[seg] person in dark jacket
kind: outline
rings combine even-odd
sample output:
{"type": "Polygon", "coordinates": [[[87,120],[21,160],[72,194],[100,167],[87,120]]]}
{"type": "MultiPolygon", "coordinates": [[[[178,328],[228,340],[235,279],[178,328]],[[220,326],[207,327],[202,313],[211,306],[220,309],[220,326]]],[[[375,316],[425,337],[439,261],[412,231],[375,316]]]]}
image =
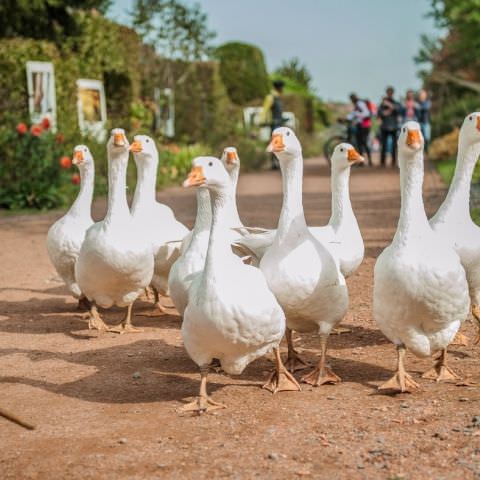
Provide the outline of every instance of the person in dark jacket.
{"type": "Polygon", "coordinates": [[[393,87],[387,87],[386,91],[386,95],[382,100],[378,108],[378,116],[381,122],[380,129],[380,137],[381,149],[380,162],[382,167],[385,167],[386,155],[388,149],[389,139],[391,142],[392,167],[396,165],[397,151],[397,136],[399,128],[399,121],[402,111],[402,107],[394,98],[394,91],[393,87]]]}
{"type": "MultiPolygon", "coordinates": [[[[284,124],[282,101],[281,96],[283,92],[284,84],[283,80],[275,80],[273,83],[273,89],[265,98],[261,115],[261,124],[270,126],[272,133],[277,128],[284,124]]],[[[272,154],[271,158],[272,164],[272,169],[279,169],[279,165],[276,156],[272,154]]]]}

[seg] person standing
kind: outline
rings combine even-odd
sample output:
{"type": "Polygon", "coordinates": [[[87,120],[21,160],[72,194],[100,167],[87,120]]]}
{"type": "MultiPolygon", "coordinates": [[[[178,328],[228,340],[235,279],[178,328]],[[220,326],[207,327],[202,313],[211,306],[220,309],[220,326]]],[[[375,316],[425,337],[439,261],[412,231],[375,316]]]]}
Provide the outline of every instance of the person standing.
{"type": "Polygon", "coordinates": [[[428,97],[428,93],[425,89],[421,89],[418,93],[418,119],[425,142],[424,149],[428,154],[428,148],[431,136],[430,113],[431,106],[431,102],[428,97]]]}
{"type": "Polygon", "coordinates": [[[366,101],[360,100],[357,94],[353,93],[349,96],[353,106],[353,110],[347,117],[352,123],[355,128],[355,136],[356,146],[360,154],[362,155],[366,152],[369,166],[372,166],[371,154],[369,144],[369,137],[372,124],[371,113],[366,101]]]}
{"type": "Polygon", "coordinates": [[[378,116],[381,122],[380,129],[380,136],[381,148],[380,163],[383,168],[385,166],[386,156],[390,139],[391,143],[392,166],[396,166],[397,150],[396,140],[399,128],[399,120],[401,112],[401,105],[394,98],[394,88],[390,86],[386,90],[386,95],[382,100],[378,108],[378,116]]]}
{"type": "Polygon", "coordinates": [[[419,113],[419,105],[415,100],[414,91],[409,89],[406,93],[406,97],[404,101],[402,112],[402,123],[409,121],[418,121],[419,113]]]}
{"type": "MultiPolygon", "coordinates": [[[[260,123],[263,125],[269,125],[271,129],[271,134],[277,128],[284,124],[282,100],[281,96],[283,92],[284,84],[283,80],[275,80],[273,83],[273,89],[265,98],[260,119],[260,123]]],[[[271,160],[271,166],[272,170],[279,170],[279,165],[276,156],[272,153],[271,160]]]]}

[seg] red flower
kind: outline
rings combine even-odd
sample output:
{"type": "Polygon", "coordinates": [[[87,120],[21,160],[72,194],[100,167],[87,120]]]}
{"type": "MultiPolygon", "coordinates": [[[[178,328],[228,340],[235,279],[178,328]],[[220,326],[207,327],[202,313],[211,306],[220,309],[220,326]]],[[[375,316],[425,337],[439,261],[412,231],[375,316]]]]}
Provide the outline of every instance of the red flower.
{"type": "Polygon", "coordinates": [[[44,130],[48,130],[50,128],[51,124],[50,120],[46,117],[42,119],[41,124],[41,125],[44,130]]]}
{"type": "Polygon", "coordinates": [[[42,132],[42,128],[41,125],[36,124],[31,126],[30,131],[33,136],[38,137],[40,136],[42,132]]]}
{"type": "Polygon", "coordinates": [[[55,138],[55,142],[58,144],[62,144],[64,141],[64,135],[62,133],[58,133],[55,138]]]}
{"type": "Polygon", "coordinates": [[[18,134],[23,135],[28,131],[28,128],[26,124],[22,122],[17,124],[16,129],[18,133],[18,134]]]}
{"type": "Polygon", "coordinates": [[[80,180],[80,175],[77,173],[73,173],[71,179],[72,184],[76,185],[80,184],[81,178],[80,180]]]}
{"type": "Polygon", "coordinates": [[[59,162],[61,167],[65,169],[67,169],[71,168],[72,164],[70,157],[66,156],[62,156],[64,157],[61,157],[59,162]]]}

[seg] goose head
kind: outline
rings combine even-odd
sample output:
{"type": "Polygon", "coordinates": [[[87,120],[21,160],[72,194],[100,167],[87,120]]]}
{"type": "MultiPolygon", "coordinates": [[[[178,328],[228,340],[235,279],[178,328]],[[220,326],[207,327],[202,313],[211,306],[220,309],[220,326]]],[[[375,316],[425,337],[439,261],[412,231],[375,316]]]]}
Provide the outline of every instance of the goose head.
{"type": "Polygon", "coordinates": [[[473,112],[466,116],[461,127],[460,132],[460,140],[469,146],[480,142],[480,112],[473,112]]]}
{"type": "Polygon", "coordinates": [[[267,152],[273,152],[280,161],[288,161],[300,157],[302,153],[302,148],[298,139],[293,130],[287,127],[279,127],[274,130],[272,134],[271,141],[267,148],[267,152]]]}
{"type": "Polygon", "coordinates": [[[182,185],[185,187],[206,187],[211,190],[218,191],[226,189],[231,183],[230,178],[222,162],[218,158],[207,156],[202,156],[194,159],[192,163],[192,168],[187,178],[182,185]]]}
{"type": "Polygon", "coordinates": [[[350,168],[352,164],[363,163],[364,159],[351,144],[347,143],[341,143],[335,147],[331,159],[332,166],[332,170],[341,171],[350,168]]]}
{"type": "Polygon", "coordinates": [[[139,163],[144,164],[149,164],[157,161],[158,157],[158,151],[155,144],[154,140],[150,137],[146,135],[136,135],[133,142],[130,146],[129,150],[133,153],[135,161],[138,165],[139,163]]]}
{"type": "Polygon", "coordinates": [[[113,158],[120,156],[123,154],[128,153],[129,147],[129,143],[124,130],[120,128],[115,128],[111,130],[111,134],[109,139],[107,143],[107,150],[110,156],[113,158]]]}
{"type": "Polygon", "coordinates": [[[408,160],[415,158],[417,153],[421,152],[423,150],[424,140],[419,124],[414,121],[407,121],[402,127],[398,139],[398,150],[402,157],[408,160]]]}
{"type": "Polygon", "coordinates": [[[89,149],[86,145],[78,145],[74,147],[73,154],[73,158],[72,163],[77,166],[80,171],[83,171],[88,168],[93,167],[93,157],[89,149]]]}
{"type": "Polygon", "coordinates": [[[222,153],[221,160],[228,172],[232,171],[239,168],[240,164],[240,160],[237,151],[235,147],[230,146],[225,148],[222,153]]]}

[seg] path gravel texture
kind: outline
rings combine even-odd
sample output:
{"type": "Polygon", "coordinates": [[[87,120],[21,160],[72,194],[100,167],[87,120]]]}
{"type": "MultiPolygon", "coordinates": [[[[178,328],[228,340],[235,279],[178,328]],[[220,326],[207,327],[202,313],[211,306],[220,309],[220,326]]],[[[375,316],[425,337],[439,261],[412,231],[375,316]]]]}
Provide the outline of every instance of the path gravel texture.
{"type": "MultiPolygon", "coordinates": [[[[38,427],[30,432],[0,417],[0,479],[12,479],[253,479],[335,478],[340,479],[480,479],[480,346],[452,347],[450,364],[465,380],[456,384],[437,384],[419,377],[432,364],[431,360],[407,356],[407,367],[422,387],[417,393],[392,396],[377,393],[376,387],[390,376],[395,364],[395,349],[376,327],[371,316],[374,260],[393,237],[400,208],[398,169],[357,168],[352,171],[351,186],[352,201],[366,243],[366,257],[359,271],[348,280],[351,307],[343,323],[351,332],[331,336],[329,355],[334,370],[344,381],[340,384],[272,395],[261,387],[272,365],[269,358],[258,359],[238,378],[212,373],[209,387],[214,399],[229,405],[227,409],[200,416],[180,416],[175,410],[197,393],[199,379],[195,366],[182,347],[179,316],[137,317],[133,320],[145,333],[125,335],[88,331],[86,321],[77,316],[75,301],[67,294],[48,259],[45,244],[46,230],[61,212],[30,216],[0,217],[0,404],[38,427]]],[[[239,209],[245,225],[275,227],[281,206],[281,181],[279,172],[260,172],[240,176],[239,209]]],[[[304,205],[309,225],[325,224],[330,214],[329,172],[321,158],[305,162],[304,205]]],[[[159,198],[173,207],[179,218],[191,227],[194,221],[195,191],[172,187],[160,193],[159,198]]],[[[425,201],[428,212],[433,214],[446,192],[437,175],[428,168],[425,180],[425,201]]],[[[317,335],[297,335],[296,344],[308,360],[315,363],[320,349],[317,335]]],[[[118,323],[124,314],[119,308],[104,312],[107,323],[118,323]]],[[[95,218],[102,218],[106,203],[99,199],[94,205],[95,218]]],[[[149,310],[150,305],[143,300],[134,306],[137,312],[149,310]]],[[[473,339],[474,327],[468,322],[463,331],[473,339]]]]}

